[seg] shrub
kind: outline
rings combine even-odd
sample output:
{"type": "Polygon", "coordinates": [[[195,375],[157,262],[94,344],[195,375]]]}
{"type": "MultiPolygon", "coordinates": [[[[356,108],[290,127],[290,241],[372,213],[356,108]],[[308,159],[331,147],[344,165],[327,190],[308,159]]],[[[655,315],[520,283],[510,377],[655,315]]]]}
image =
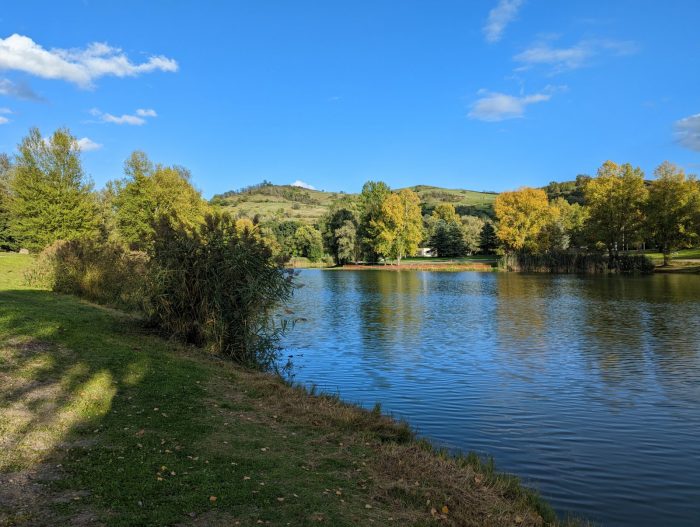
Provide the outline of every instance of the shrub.
{"type": "Polygon", "coordinates": [[[155,241],[150,264],[148,313],[152,321],[168,333],[199,346],[205,346],[215,353],[220,353],[245,366],[263,369],[275,368],[279,353],[278,341],[286,327],[286,321],[275,322],[274,312],[279,305],[289,299],[293,290],[293,273],[283,268],[281,261],[275,259],[266,244],[248,230],[236,231],[234,220],[227,214],[213,214],[206,217],[204,222],[197,230],[174,226],[164,219],[157,225],[155,241]]]}
{"type": "Polygon", "coordinates": [[[136,310],[141,308],[143,301],[143,289],[145,282],[147,259],[144,253],[130,251],[121,244],[110,242],[100,242],[88,240],[56,241],[42,251],[34,265],[25,276],[25,280],[32,285],[40,285],[62,293],[73,294],[100,303],[136,310]]]}

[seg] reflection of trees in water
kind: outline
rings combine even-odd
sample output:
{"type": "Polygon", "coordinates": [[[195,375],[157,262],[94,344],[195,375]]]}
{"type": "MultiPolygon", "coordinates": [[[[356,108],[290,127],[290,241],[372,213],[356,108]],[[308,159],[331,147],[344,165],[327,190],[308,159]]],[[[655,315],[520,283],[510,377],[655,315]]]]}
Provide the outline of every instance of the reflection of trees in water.
{"type": "Polygon", "coordinates": [[[552,293],[553,284],[550,276],[542,276],[524,275],[513,273],[503,273],[497,275],[496,281],[497,293],[497,308],[496,312],[497,328],[497,335],[501,347],[509,352],[526,355],[534,351],[540,351],[546,349],[546,335],[549,303],[555,299],[552,293]]]}
{"type": "Polygon", "coordinates": [[[638,287],[644,287],[635,278],[614,276],[609,276],[585,280],[585,286],[581,288],[582,298],[581,307],[584,311],[584,319],[583,334],[585,341],[582,352],[593,368],[598,371],[603,381],[607,384],[637,383],[645,374],[644,359],[645,337],[644,321],[646,314],[642,303],[629,298],[638,287]]]}
{"type": "MultiPolygon", "coordinates": [[[[568,382],[575,382],[578,375],[574,367],[566,367],[581,358],[584,369],[590,371],[607,386],[628,388],[631,392],[660,383],[668,386],[687,381],[689,367],[692,379],[700,380],[700,340],[694,336],[700,327],[700,278],[678,275],[666,275],[647,277],[593,276],[586,277],[509,274],[496,275],[497,307],[495,311],[499,348],[507,352],[507,356],[519,361],[517,368],[546,368],[544,360],[560,361],[570,377],[568,382]]],[[[617,392],[616,397],[629,398],[629,393],[617,392]]]]}
{"type": "Polygon", "coordinates": [[[362,293],[359,289],[357,273],[338,271],[317,271],[321,277],[320,286],[308,300],[314,303],[307,308],[319,313],[318,320],[328,325],[326,330],[336,333],[338,337],[342,338],[347,329],[355,325],[357,314],[354,307],[362,298],[362,293]]]}
{"type": "MultiPolygon", "coordinates": [[[[401,358],[392,356],[397,350],[397,344],[411,345],[417,343],[421,330],[423,319],[423,303],[424,283],[422,273],[411,271],[363,271],[357,273],[358,307],[362,337],[362,350],[371,359],[393,360],[401,358]]],[[[402,353],[412,351],[409,349],[401,349],[402,353]]]]}
{"type": "Polygon", "coordinates": [[[699,317],[697,303],[700,298],[700,280],[683,275],[657,275],[649,277],[597,277],[584,280],[581,292],[585,314],[583,356],[595,362],[593,366],[606,384],[625,385],[634,390],[650,387],[648,383],[673,381],[673,375],[683,375],[685,368],[692,364],[698,369],[698,340],[691,334],[698,325],[699,317]],[[667,380],[657,377],[656,381],[651,379],[652,371],[649,367],[649,360],[653,363],[655,372],[666,376],[667,380]]]}

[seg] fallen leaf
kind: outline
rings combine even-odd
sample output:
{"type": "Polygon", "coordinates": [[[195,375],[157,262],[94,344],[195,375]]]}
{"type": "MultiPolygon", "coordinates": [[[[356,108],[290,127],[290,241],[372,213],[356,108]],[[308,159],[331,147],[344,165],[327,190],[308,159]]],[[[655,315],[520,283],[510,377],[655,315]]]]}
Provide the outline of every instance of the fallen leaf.
{"type": "Polygon", "coordinates": [[[449,507],[448,509],[447,505],[443,505],[441,512],[444,514],[448,514],[449,512],[449,507]]]}
{"type": "Polygon", "coordinates": [[[217,501],[217,497],[212,495],[212,496],[209,497],[209,501],[212,503],[216,502],[217,501]]]}

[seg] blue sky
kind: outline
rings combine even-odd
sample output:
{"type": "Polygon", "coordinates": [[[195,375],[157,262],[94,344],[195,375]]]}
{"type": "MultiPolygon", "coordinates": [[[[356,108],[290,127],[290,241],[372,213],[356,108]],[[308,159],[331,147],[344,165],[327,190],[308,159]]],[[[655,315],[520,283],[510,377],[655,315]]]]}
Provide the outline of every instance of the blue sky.
{"type": "Polygon", "coordinates": [[[695,173],[700,172],[700,8],[698,0],[561,1],[549,0],[237,1],[43,1],[4,2],[0,15],[0,151],[11,152],[32,125],[47,133],[66,125],[82,140],[84,167],[99,188],[108,180],[122,177],[123,160],[135,149],[145,150],[154,161],[189,167],[195,184],[206,196],[265,180],[281,184],[300,180],[320,189],[358,191],[365,180],[382,179],[394,187],[422,184],[497,191],[570,179],[581,173],[592,173],[607,159],[639,165],[649,174],[666,158],[695,173]]]}

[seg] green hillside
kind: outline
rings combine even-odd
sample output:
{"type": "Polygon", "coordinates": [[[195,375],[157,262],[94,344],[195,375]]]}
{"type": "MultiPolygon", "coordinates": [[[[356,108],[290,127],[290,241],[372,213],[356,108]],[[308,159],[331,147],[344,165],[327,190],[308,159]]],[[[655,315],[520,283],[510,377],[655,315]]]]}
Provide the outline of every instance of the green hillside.
{"type": "MultiPolygon", "coordinates": [[[[316,224],[334,202],[344,198],[354,197],[358,194],[348,194],[341,192],[329,192],[302,188],[289,185],[275,185],[266,182],[236,191],[231,191],[214,196],[211,202],[237,215],[252,218],[257,215],[261,220],[270,219],[291,219],[316,224]]],[[[419,195],[424,212],[429,213],[438,203],[452,203],[459,214],[492,215],[492,206],[497,194],[458,189],[452,189],[423,185],[409,187],[419,195]]]]}

